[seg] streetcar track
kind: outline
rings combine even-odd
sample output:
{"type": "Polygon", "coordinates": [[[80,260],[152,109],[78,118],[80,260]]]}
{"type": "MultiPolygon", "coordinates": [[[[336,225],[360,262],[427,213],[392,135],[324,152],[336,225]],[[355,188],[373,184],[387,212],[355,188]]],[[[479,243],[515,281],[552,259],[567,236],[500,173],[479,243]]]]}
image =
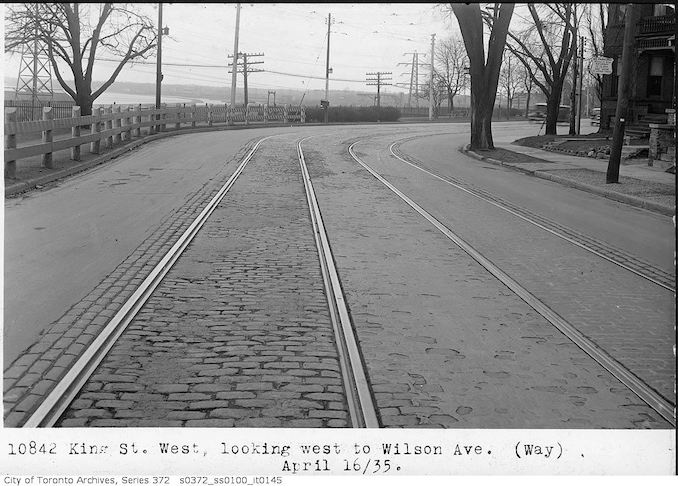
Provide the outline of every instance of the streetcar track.
{"type": "MultiPolygon", "coordinates": [[[[264,141],[277,135],[272,135],[258,140],[243,159],[228,180],[218,191],[105,327],[25,422],[22,427],[50,427],[54,425],[132,321],[226,195],[264,141]]],[[[352,427],[380,427],[364,363],[343,292],[319,206],[304,157],[302,144],[308,137],[297,141],[297,152],[317,250],[330,315],[335,334],[341,372],[352,427]]],[[[549,308],[481,255],[441,223],[380,176],[352,151],[357,141],[348,146],[350,156],[465,251],[574,342],[671,423],[675,426],[672,405],[549,308]]],[[[393,150],[395,143],[389,148],[395,157],[423,171],[427,171],[397,156],[393,150]]],[[[434,177],[445,180],[431,172],[434,177]]]]}
{"type": "Polygon", "coordinates": [[[420,166],[413,162],[414,158],[401,152],[399,145],[418,136],[389,145],[389,151],[393,157],[439,180],[457,188],[550,233],[645,279],[655,284],[675,293],[675,283],[674,276],[653,265],[608,244],[603,244],[593,239],[545,218],[479,189],[471,188],[468,184],[453,177],[444,177],[420,166]],[[641,267],[649,268],[649,272],[642,272],[641,267]],[[593,247],[598,246],[600,250],[593,247]]]}
{"type": "Polygon", "coordinates": [[[212,213],[233,185],[262,143],[276,135],[272,135],[259,140],[244,158],[231,176],[184,232],[170,249],[139,286],[69,370],[58,382],[34,412],[26,420],[22,427],[50,427],[55,424],[118,339],[135,317],[160,283],[185,250],[212,213]]]}
{"type": "Polygon", "coordinates": [[[336,340],[340,365],[346,398],[352,425],[356,427],[367,428],[379,428],[379,423],[364,365],[354,333],[353,326],[343,292],[316,196],[307,168],[302,148],[302,142],[307,139],[302,139],[297,144],[298,156],[314,232],[329,309],[336,340]]]}
{"type": "MultiPolygon", "coordinates": [[[[53,427],[121,336],[143,307],[234,184],[263,142],[276,135],[259,139],[243,159],[230,177],[159,262],[74,364],[52,389],[37,409],[27,419],[21,427],[53,427]]],[[[315,194],[305,162],[300,140],[297,144],[297,153],[316,244],[329,311],[335,335],[341,372],[352,427],[380,427],[369,384],[333,258],[315,194]]]]}
{"type": "Polygon", "coordinates": [[[585,336],[571,324],[508,275],[459,236],[389,182],[361,159],[354,151],[354,147],[359,142],[354,142],[348,148],[348,154],[374,177],[418,213],[427,220],[449,239],[465,252],[567,337],[576,345],[610,373],[670,423],[675,427],[674,404],[657,392],[596,344],[585,336]]]}

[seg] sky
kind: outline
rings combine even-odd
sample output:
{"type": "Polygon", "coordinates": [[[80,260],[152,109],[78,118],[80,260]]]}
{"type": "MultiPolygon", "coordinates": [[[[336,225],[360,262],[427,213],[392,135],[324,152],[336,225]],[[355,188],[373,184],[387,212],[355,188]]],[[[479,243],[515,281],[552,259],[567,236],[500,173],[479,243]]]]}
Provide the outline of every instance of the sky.
{"type": "MultiPolygon", "coordinates": [[[[245,4],[241,5],[239,52],[263,53],[264,64],[256,66],[266,71],[248,75],[249,86],[264,89],[324,89],[327,46],[327,16],[331,13],[333,21],[330,37],[330,90],[365,90],[373,88],[365,85],[366,73],[378,71],[392,72],[392,83],[410,83],[410,66],[397,64],[411,62],[413,52],[426,53],[426,57],[419,56],[420,62],[428,62],[432,33],[439,40],[458,32],[456,18],[434,3],[355,4],[271,3],[245,4]]],[[[169,28],[169,36],[163,37],[163,84],[191,84],[231,87],[231,78],[227,65],[230,61],[227,56],[233,54],[236,12],[235,4],[163,3],[163,25],[169,28]],[[194,67],[191,63],[217,67],[194,67]]],[[[155,55],[146,62],[125,68],[117,79],[124,81],[155,83],[155,55]]],[[[5,78],[17,78],[20,55],[5,55],[4,72],[5,78]]],[[[116,64],[101,60],[95,68],[94,79],[103,81],[116,64]]],[[[140,8],[157,22],[157,4],[140,4],[140,8]]],[[[386,85],[384,92],[404,92],[408,89],[386,85]]],[[[422,83],[428,68],[421,66],[422,83]]],[[[243,81],[241,74],[237,81],[240,89],[243,81]]]]}

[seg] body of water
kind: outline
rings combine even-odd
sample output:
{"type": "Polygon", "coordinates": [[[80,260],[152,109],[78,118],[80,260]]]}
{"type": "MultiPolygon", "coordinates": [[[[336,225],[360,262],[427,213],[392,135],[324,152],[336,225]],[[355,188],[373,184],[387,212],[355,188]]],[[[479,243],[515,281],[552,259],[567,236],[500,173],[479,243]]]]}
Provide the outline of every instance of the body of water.
{"type": "MultiPolygon", "coordinates": [[[[126,105],[145,104],[155,104],[155,95],[148,95],[129,93],[119,93],[112,91],[106,91],[94,103],[98,105],[109,105],[114,103],[126,105]]],[[[219,104],[226,102],[223,100],[217,100],[198,98],[167,96],[162,95],[162,102],[169,105],[179,103],[194,104],[219,104]]]]}

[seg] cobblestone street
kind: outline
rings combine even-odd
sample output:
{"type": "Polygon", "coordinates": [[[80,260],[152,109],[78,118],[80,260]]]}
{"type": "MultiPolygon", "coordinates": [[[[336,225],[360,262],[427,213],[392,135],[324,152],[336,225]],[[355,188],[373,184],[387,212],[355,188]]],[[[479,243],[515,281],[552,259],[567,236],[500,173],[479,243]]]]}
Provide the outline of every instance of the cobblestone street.
{"type": "Polygon", "coordinates": [[[301,178],[293,142],[273,139],[255,156],[238,182],[126,332],[64,416],[60,426],[346,427],[348,423],[335,347],[301,178]]]}

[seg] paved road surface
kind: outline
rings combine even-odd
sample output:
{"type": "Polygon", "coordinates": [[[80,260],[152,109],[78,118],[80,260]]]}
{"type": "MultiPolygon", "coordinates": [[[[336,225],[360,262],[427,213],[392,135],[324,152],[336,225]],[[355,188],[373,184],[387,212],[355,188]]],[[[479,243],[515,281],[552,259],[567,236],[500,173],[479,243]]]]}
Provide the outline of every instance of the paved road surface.
{"type": "MultiPolygon", "coordinates": [[[[265,145],[198,239],[96,374],[73,406],[68,425],[163,425],[193,425],[192,420],[227,420],[220,425],[291,425],[301,417],[311,426],[344,426],[345,414],[337,383],[312,381],[336,379],[336,365],[321,339],[316,354],[290,349],[284,339],[265,352],[261,324],[290,318],[302,329],[308,322],[323,326],[312,270],[283,260],[312,251],[304,245],[302,207],[290,194],[304,195],[294,168],[294,142],[303,136],[308,162],[384,426],[461,427],[666,427],[666,423],[602,368],[348,157],[347,144],[359,139],[358,150],[367,162],[556,310],[581,327],[667,397],[673,371],[663,347],[672,324],[673,295],[591,255],[393,159],[386,150],[393,141],[404,140],[400,149],[438,172],[461,177],[531,210],[645,258],[663,267],[674,243],[666,230],[671,220],[473,160],[457,152],[468,136],[463,124],[370,127],[311,127],[187,135],[156,142],[113,163],[46,191],[6,202],[6,260],[5,365],[19,357],[5,374],[12,421],[38,403],[41,395],[79,353],[234,169],[247,141],[280,132],[265,145]],[[270,302],[271,278],[300,297],[270,302]],[[193,344],[204,349],[186,357],[188,369],[176,369],[161,363],[178,359],[193,344]],[[644,228],[652,249],[626,234],[631,228],[644,228]],[[271,377],[261,388],[244,389],[242,385],[255,375],[271,377]],[[293,417],[269,412],[290,407],[290,400],[303,409],[293,417]],[[239,340],[214,348],[222,332],[232,332],[239,340]],[[177,405],[164,415],[157,412],[166,401],[177,405]],[[247,267],[247,258],[271,263],[247,267]],[[274,245],[255,243],[272,235],[274,245]],[[151,421],[138,410],[154,410],[151,421]],[[314,385],[306,389],[281,388],[294,385],[314,385]],[[41,340],[23,353],[43,330],[41,340]],[[237,308],[230,307],[234,298],[243,300],[237,308]],[[234,360],[247,363],[247,367],[233,367],[234,360]],[[610,220],[609,229],[594,222],[610,220]],[[146,365],[155,372],[140,376],[146,365]],[[54,214],[70,216],[55,222],[54,214]],[[246,257],[242,266],[233,255],[246,257]]],[[[526,129],[513,124],[496,124],[497,135],[507,137],[526,129]]],[[[302,343],[308,336],[280,326],[277,331],[302,343]]],[[[319,328],[307,331],[319,338],[325,331],[319,328]]]]}

